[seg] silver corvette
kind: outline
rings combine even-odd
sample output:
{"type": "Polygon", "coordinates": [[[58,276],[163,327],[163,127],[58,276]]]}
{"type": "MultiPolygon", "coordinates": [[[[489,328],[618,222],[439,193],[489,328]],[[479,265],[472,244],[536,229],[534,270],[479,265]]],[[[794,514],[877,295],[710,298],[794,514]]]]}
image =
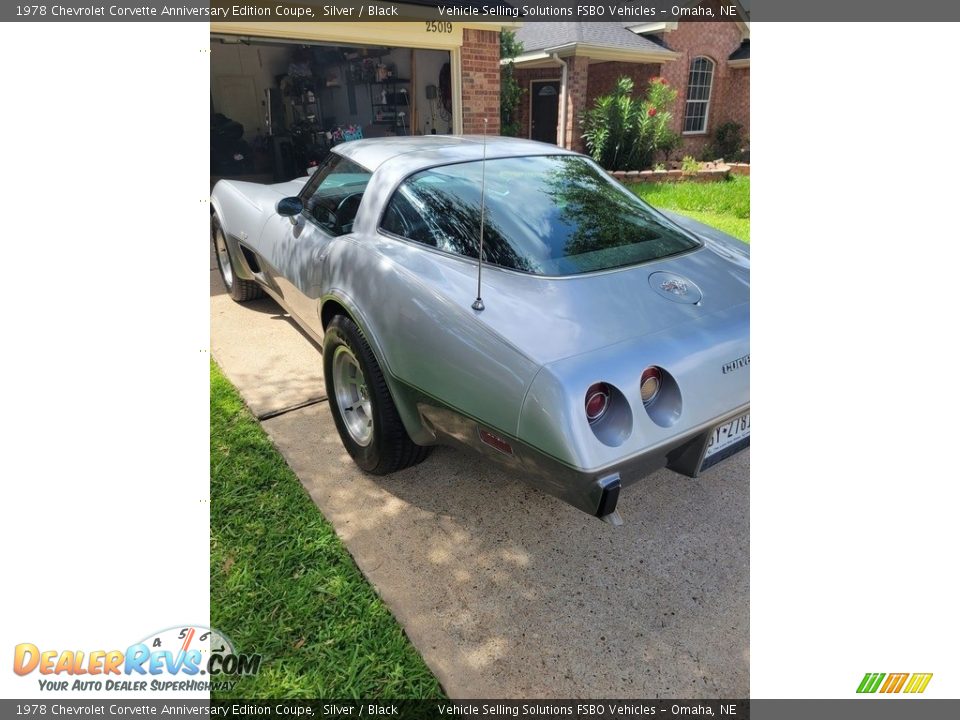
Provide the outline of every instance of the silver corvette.
{"type": "Polygon", "coordinates": [[[653,210],[586,157],[546,144],[503,138],[429,136],[352,141],[338,145],[312,176],[271,186],[223,179],[212,189],[212,240],[224,284],[236,302],[269,294],[320,344],[329,406],[344,446],[363,471],[383,475],[421,462],[438,443],[472,448],[583,511],[616,524],[619,491],[663,466],[692,477],[749,445],[749,249],[742,242],[686,218],[653,210]]]}

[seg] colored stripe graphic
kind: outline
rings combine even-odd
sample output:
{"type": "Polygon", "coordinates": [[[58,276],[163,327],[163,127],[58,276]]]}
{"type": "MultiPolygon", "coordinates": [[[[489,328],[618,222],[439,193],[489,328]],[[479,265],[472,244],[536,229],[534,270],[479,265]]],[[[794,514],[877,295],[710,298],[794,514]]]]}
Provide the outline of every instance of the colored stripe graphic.
{"type": "Polygon", "coordinates": [[[893,673],[888,676],[886,681],[880,689],[880,693],[899,693],[910,674],[908,673],[893,673]]]}
{"type": "Polygon", "coordinates": [[[867,694],[879,692],[885,694],[907,693],[915,694],[923,693],[932,678],[933,673],[892,673],[888,675],[881,673],[871,673],[867,672],[855,692],[862,694],[867,694]]]}
{"type": "Polygon", "coordinates": [[[881,682],[885,678],[885,673],[871,673],[867,672],[856,691],[858,693],[875,693],[879,687],[881,682]]]}
{"type": "Polygon", "coordinates": [[[904,691],[906,693],[923,693],[932,678],[933,674],[931,673],[914,673],[911,678],[904,691]]]}

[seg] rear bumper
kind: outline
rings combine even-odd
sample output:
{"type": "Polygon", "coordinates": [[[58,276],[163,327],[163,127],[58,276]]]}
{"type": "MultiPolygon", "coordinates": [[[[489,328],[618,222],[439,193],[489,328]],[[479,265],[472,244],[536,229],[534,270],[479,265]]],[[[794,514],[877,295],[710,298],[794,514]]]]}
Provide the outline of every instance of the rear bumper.
{"type": "MultiPolygon", "coordinates": [[[[601,518],[615,512],[621,490],[630,486],[656,471],[665,468],[690,477],[697,477],[703,469],[703,459],[709,437],[714,427],[750,411],[747,404],[703,424],[683,434],[598,470],[586,471],[569,467],[529,447],[520,447],[525,476],[536,485],[587,513],[601,518]]],[[[749,447],[749,436],[742,441],[710,457],[710,467],[749,447]]]]}
{"type": "MultiPolygon", "coordinates": [[[[441,442],[470,447],[520,475],[525,481],[591,515],[602,518],[616,512],[620,491],[656,471],[665,468],[690,477],[697,477],[701,471],[709,435],[715,427],[749,411],[749,403],[693,428],[682,434],[604,467],[589,471],[571,467],[514,438],[506,438],[512,448],[509,454],[495,449],[481,441],[480,430],[488,430],[469,418],[446,408],[420,403],[418,409],[426,424],[441,442]]],[[[730,447],[711,457],[711,466],[716,456],[721,461],[749,446],[749,436],[745,441],[730,447]]]]}

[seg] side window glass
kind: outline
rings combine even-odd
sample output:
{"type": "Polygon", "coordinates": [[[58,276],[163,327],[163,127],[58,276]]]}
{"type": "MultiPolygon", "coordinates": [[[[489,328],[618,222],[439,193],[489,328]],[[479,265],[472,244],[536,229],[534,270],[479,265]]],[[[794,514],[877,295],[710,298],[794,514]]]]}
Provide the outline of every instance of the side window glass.
{"type": "Polygon", "coordinates": [[[401,237],[434,247],[437,245],[435,234],[427,221],[411,200],[407,197],[408,189],[404,183],[395,193],[388,204],[381,225],[383,230],[401,237]]]}
{"type": "Polygon", "coordinates": [[[331,154],[326,161],[315,173],[305,188],[302,198],[304,205],[304,213],[326,233],[333,236],[338,236],[350,233],[366,187],[372,174],[354,162],[335,154],[331,154]]]}

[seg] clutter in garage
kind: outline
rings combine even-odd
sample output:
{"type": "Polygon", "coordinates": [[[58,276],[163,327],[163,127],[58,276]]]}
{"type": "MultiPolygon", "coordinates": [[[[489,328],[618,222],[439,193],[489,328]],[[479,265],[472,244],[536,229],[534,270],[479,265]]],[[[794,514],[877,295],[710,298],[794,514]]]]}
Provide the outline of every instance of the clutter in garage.
{"type": "Polygon", "coordinates": [[[368,46],[314,45],[226,36],[212,39],[211,72],[211,174],[215,177],[245,177],[260,181],[281,181],[304,175],[309,167],[320,164],[335,144],[361,138],[452,133],[450,55],[448,51],[368,46]]]}

